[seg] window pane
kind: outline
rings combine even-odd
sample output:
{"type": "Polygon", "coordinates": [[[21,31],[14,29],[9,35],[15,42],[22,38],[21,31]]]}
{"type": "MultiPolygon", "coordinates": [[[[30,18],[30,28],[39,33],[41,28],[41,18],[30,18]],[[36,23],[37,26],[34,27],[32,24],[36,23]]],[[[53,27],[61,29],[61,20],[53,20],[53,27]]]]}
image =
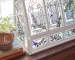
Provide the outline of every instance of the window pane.
{"type": "Polygon", "coordinates": [[[63,34],[60,32],[61,33],[52,34],[54,35],[50,36],[49,41],[50,39],[50,43],[55,42],[62,39],[63,38],[63,34]]]}
{"type": "Polygon", "coordinates": [[[17,0],[15,0],[15,6],[16,18],[16,35],[18,36],[16,36],[20,41],[23,45],[27,47],[27,39],[25,31],[25,22],[23,16],[23,1],[17,0]]]}
{"type": "Polygon", "coordinates": [[[46,28],[47,24],[46,21],[44,8],[43,1],[44,0],[27,0],[25,1],[26,7],[27,15],[29,23],[30,31],[31,31],[31,35],[33,35],[43,32],[47,30],[47,26],[46,28]]]}
{"type": "Polygon", "coordinates": [[[73,24],[75,19],[74,20],[75,16],[75,1],[73,0],[63,0],[63,7],[64,11],[63,9],[64,13],[65,19],[64,19],[66,23],[66,25],[70,25],[73,24]]]}
{"type": "Polygon", "coordinates": [[[60,7],[60,3],[59,2],[61,1],[57,0],[45,0],[45,4],[46,8],[47,16],[49,23],[49,28],[52,29],[59,27],[63,26],[62,25],[62,20],[61,22],[62,19],[60,7]]]}
{"type": "Polygon", "coordinates": [[[42,38],[38,38],[40,39],[33,40],[33,49],[34,49],[44,46],[48,43],[48,37],[44,37],[42,38]]]}
{"type": "Polygon", "coordinates": [[[74,35],[75,35],[75,29],[70,29],[72,30],[67,30],[65,34],[67,39],[69,37],[70,37],[74,35]]]}

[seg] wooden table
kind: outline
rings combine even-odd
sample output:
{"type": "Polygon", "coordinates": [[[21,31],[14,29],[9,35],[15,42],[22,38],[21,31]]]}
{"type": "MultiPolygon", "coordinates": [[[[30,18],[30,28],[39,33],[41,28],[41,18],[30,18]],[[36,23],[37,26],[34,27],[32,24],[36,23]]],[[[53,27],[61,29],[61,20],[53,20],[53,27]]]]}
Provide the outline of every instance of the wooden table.
{"type": "Polygon", "coordinates": [[[13,59],[11,60],[75,60],[75,40],[70,41],[68,42],[55,47],[48,49],[38,53],[31,56],[30,57],[27,53],[25,56],[21,56],[13,59]]]}

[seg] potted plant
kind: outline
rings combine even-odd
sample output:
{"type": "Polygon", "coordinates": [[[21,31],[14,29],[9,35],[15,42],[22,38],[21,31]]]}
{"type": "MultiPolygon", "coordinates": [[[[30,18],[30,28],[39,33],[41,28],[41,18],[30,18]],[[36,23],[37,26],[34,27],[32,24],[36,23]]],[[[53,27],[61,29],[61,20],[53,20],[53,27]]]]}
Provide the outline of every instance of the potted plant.
{"type": "Polygon", "coordinates": [[[14,36],[15,26],[11,21],[10,17],[8,16],[4,18],[0,17],[0,49],[8,49],[12,47],[12,44],[14,40],[14,36]]]}

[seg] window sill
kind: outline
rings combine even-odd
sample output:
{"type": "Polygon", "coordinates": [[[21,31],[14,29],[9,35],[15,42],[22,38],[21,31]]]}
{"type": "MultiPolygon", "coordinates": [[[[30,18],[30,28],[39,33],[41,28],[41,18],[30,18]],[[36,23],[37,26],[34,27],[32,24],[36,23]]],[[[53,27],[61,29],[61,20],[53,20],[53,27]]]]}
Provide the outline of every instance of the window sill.
{"type": "MultiPolygon", "coordinates": [[[[58,46],[56,46],[52,48],[48,49],[38,53],[31,56],[30,57],[27,53],[25,56],[20,56],[22,57],[14,58],[17,60],[41,60],[45,59],[49,57],[56,56],[54,55],[59,54],[72,48],[75,46],[75,40],[72,40],[68,42],[60,45],[58,46]]],[[[15,59],[13,59],[13,60],[14,60],[15,59]]]]}

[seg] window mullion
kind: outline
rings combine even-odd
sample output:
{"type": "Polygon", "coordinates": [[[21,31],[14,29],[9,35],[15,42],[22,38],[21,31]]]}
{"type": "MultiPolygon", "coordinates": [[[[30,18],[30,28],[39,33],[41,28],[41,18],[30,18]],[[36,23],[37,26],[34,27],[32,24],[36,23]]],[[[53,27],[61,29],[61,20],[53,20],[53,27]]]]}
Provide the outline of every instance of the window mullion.
{"type": "Polygon", "coordinates": [[[49,30],[49,26],[50,28],[47,16],[46,8],[45,4],[45,0],[43,0],[44,7],[46,19],[47,26],[47,30],[49,30]]]}
{"type": "Polygon", "coordinates": [[[60,5],[62,17],[62,22],[64,27],[65,25],[65,21],[64,18],[65,20],[64,14],[63,7],[62,3],[64,3],[60,0],[60,5]]]}
{"type": "MultiPolygon", "coordinates": [[[[65,18],[63,9],[63,5],[61,4],[63,4],[62,0],[60,0],[60,5],[62,18],[62,25],[65,26],[66,24],[65,19],[64,21],[65,18]]],[[[63,41],[65,38],[65,30],[63,33],[63,41]]]]}

